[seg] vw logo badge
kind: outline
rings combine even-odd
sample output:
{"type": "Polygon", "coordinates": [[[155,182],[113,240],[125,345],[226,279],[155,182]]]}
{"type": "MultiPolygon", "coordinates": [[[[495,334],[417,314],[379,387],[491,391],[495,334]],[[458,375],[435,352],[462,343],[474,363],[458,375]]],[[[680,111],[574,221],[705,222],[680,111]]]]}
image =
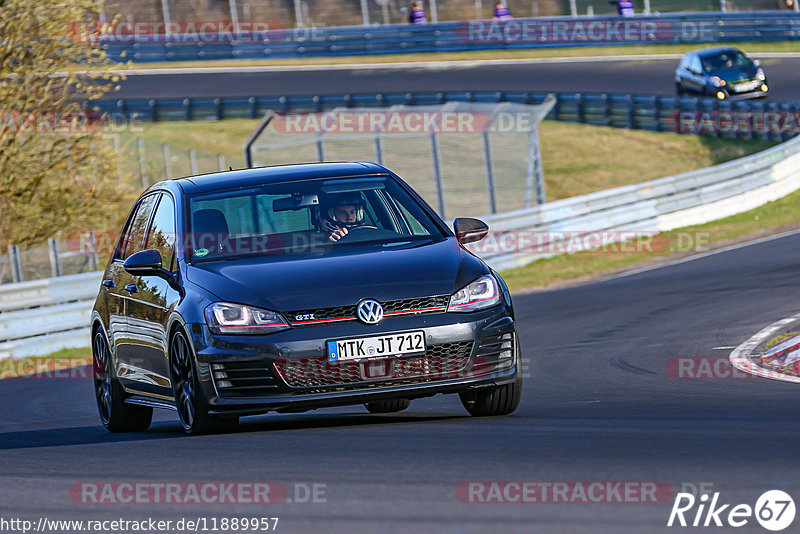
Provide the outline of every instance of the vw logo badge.
{"type": "Polygon", "coordinates": [[[358,304],[357,311],[358,318],[365,324],[378,324],[383,318],[384,312],[380,303],[371,299],[365,299],[358,304]]]}

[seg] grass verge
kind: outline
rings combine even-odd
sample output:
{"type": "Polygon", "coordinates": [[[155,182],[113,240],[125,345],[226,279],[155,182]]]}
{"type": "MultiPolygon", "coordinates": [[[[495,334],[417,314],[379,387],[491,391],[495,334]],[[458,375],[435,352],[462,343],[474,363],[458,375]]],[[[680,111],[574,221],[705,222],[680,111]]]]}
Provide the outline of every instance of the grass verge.
{"type": "Polygon", "coordinates": [[[546,288],[550,286],[571,284],[604,277],[630,269],[658,264],[725,246],[748,239],[800,228],[800,222],[797,215],[800,211],[800,190],[792,194],[749,211],[701,225],[692,226],[665,232],[659,239],[668,245],[656,252],[583,252],[569,255],[565,254],[538,261],[521,268],[506,270],[502,274],[512,291],[517,291],[546,288]]]}
{"type": "MultiPolygon", "coordinates": [[[[263,58],[228,60],[209,60],[139,63],[129,63],[119,66],[124,70],[181,68],[238,67],[271,66],[298,66],[348,64],[395,63],[410,62],[495,60],[514,59],[558,58],[665,54],[682,54],[707,46],[702,44],[666,44],[660,45],[574,47],[515,50],[490,50],[455,52],[440,52],[327,57],[283,58],[263,58]]],[[[800,42],[790,42],[769,43],[759,42],[731,43],[749,54],[773,52],[800,52],[800,42]]]]}

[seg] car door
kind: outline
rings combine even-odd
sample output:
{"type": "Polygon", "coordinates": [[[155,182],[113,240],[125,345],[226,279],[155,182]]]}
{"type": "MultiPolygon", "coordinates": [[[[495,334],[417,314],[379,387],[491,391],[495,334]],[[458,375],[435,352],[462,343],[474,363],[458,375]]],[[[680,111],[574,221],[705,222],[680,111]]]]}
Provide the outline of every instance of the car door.
{"type": "Polygon", "coordinates": [[[692,91],[698,93],[705,93],[705,86],[706,79],[704,74],[701,60],[699,56],[692,56],[687,69],[688,74],[687,79],[687,88],[692,91]]]}
{"type": "MultiPolygon", "coordinates": [[[[161,397],[172,398],[168,359],[168,347],[167,322],[171,308],[180,296],[165,278],[157,276],[133,276],[131,282],[136,288],[128,300],[129,306],[127,315],[130,344],[130,359],[140,363],[135,388],[140,392],[161,397]]],[[[175,255],[174,250],[176,232],[175,211],[175,201],[168,192],[163,192],[159,199],[145,237],[142,250],[155,249],[161,253],[162,266],[166,271],[174,272],[175,255]]]]}
{"type": "Polygon", "coordinates": [[[118,256],[113,261],[115,287],[113,289],[113,298],[117,299],[116,307],[119,315],[115,331],[115,338],[116,372],[121,383],[126,388],[132,384],[146,381],[147,372],[144,366],[145,362],[138,357],[135,348],[136,339],[132,334],[130,327],[130,315],[138,288],[136,284],[138,278],[124,270],[123,262],[133,254],[144,249],[144,241],[149,223],[160,193],[154,193],[146,196],[141,199],[130,221],[118,256]]]}

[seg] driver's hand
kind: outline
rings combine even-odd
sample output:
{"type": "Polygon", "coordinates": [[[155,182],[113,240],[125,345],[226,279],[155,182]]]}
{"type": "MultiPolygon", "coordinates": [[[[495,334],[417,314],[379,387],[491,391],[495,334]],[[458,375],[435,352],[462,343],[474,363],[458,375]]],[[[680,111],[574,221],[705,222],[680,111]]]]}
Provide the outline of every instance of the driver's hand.
{"type": "Polygon", "coordinates": [[[334,242],[339,240],[345,236],[348,232],[347,228],[340,228],[331,233],[330,237],[329,235],[329,240],[334,242]]]}

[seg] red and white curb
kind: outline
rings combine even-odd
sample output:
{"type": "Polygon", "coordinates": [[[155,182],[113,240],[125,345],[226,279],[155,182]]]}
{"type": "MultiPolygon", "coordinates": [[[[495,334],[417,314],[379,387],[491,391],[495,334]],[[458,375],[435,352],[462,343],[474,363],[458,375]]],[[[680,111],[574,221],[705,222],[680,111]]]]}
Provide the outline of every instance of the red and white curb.
{"type": "Polygon", "coordinates": [[[751,356],[752,353],[756,348],[775,335],[784,327],[796,321],[800,320],[800,313],[794,315],[780,320],[768,326],[734,349],[729,356],[732,365],[738,369],[759,377],[796,383],[800,383],[800,377],[785,374],[772,370],[766,368],[756,363],[751,356]]]}

